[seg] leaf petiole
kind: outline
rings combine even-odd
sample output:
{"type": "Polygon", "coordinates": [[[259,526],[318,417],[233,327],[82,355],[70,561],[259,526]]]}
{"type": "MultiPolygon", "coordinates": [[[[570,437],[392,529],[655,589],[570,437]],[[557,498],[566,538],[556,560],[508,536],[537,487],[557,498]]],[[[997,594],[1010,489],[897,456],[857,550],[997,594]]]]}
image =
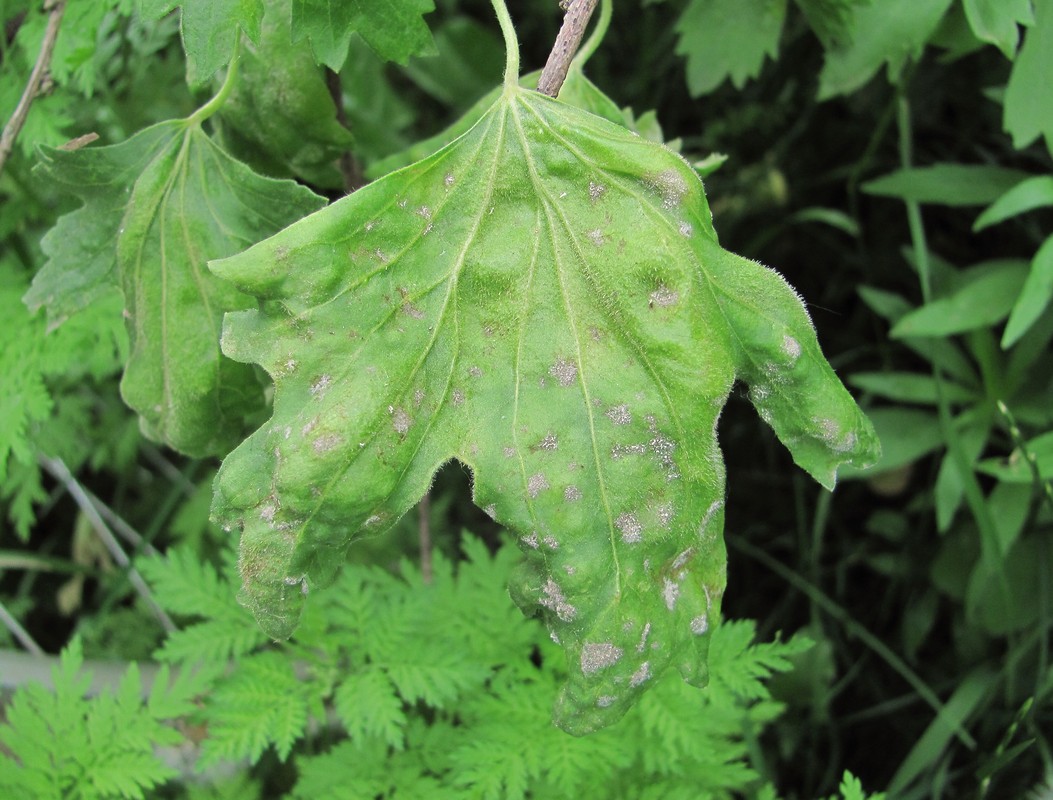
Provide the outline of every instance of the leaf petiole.
{"type": "Polygon", "coordinates": [[[518,87],[519,71],[519,47],[511,17],[503,0],[492,0],[492,4],[499,21],[506,48],[506,66],[504,76],[504,87],[518,87]]]}
{"type": "Polygon", "coordinates": [[[186,120],[188,127],[199,125],[222,108],[229,96],[237,79],[241,45],[241,36],[239,32],[236,39],[232,56],[223,83],[217,93],[204,105],[199,108],[186,120]]]}

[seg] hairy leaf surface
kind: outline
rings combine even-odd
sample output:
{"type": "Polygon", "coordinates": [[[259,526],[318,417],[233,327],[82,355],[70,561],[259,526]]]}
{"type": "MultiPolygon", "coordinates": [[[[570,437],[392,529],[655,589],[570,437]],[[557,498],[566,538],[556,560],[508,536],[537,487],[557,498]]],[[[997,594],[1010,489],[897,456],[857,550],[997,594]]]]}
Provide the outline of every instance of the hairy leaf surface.
{"type": "Polygon", "coordinates": [[[805,470],[830,487],[839,464],[870,462],[878,449],[871,427],[824,360],[802,303],[777,274],[720,248],[699,178],[677,154],[593,115],[510,85],[468,133],[425,160],[389,175],[237,256],[211,265],[216,273],[261,300],[260,308],[227,315],[223,350],[234,358],[262,364],[275,380],[274,417],[227,458],[216,481],[215,517],[243,530],[240,564],[246,601],[269,634],[282,638],[294,631],[307,590],[330,581],[353,539],[384,531],[422,496],[440,464],[455,457],[474,471],[474,501],[520,537],[526,560],[510,589],[524,611],[541,613],[567,654],[570,677],[557,708],[557,722],[572,732],[586,732],[616,720],[660,673],[673,666],[694,685],[705,682],[708,632],[717,620],[726,577],[722,537],[724,469],[715,434],[716,420],[737,376],[751,385],[750,398],[805,470]]]}
{"type": "Polygon", "coordinates": [[[131,350],[121,384],[122,397],[139,415],[146,435],[191,455],[226,453],[244,434],[245,418],[263,409],[263,393],[251,368],[221,356],[218,340],[223,311],[250,306],[253,300],[207,271],[206,260],[235,253],[321,206],[322,200],[294,183],[263,178],[229,156],[203,133],[199,125],[180,120],[156,124],[118,145],[69,152],[55,149],[41,151],[42,171],[85,201],[82,207],[62,217],[42,243],[49,258],[24,299],[32,309],[46,304],[51,322],[58,323],[117,283],[123,292],[131,350]]]}

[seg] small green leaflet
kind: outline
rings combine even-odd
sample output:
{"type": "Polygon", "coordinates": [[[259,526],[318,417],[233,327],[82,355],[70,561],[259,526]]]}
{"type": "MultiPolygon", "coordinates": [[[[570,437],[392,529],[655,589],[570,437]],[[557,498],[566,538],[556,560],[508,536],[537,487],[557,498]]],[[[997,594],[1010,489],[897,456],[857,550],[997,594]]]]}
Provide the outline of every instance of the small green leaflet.
{"type": "Polygon", "coordinates": [[[264,13],[264,0],[137,0],[140,14],[148,18],[159,18],[169,13],[178,6],[181,10],[180,27],[187,63],[187,81],[192,86],[202,86],[220,69],[231,62],[240,30],[244,32],[252,42],[259,43],[261,21],[264,13]]]}
{"type": "Polygon", "coordinates": [[[786,11],[786,0],[692,0],[677,23],[678,42],[675,53],[687,57],[686,74],[689,90],[694,97],[710,92],[729,77],[736,88],[741,88],[747,80],[759,74],[766,56],[776,57],[786,11]]]}
{"type": "Polygon", "coordinates": [[[510,590],[526,613],[540,613],[567,654],[570,677],[557,706],[556,722],[572,733],[585,733],[617,720],[658,675],[673,666],[692,684],[705,683],[708,633],[718,620],[727,560],[722,539],[724,471],[714,427],[736,377],[750,384],[750,398],[803,468],[831,488],[840,463],[869,464],[879,452],[873,430],[823,358],[801,300],[776,273],[720,248],[700,181],[689,165],[673,152],[606,120],[509,83],[476,125],[440,152],[383,178],[237,256],[210,265],[215,273],[260,300],[259,308],[226,315],[223,350],[234,359],[261,364],[275,380],[274,417],[227,458],[215,483],[214,518],[241,531],[242,598],[269,634],[280,639],[294,632],[307,592],[331,581],[353,540],[385,531],[424,494],[438,466],[455,457],[472,469],[475,502],[519,537],[526,559],[510,590]]]}
{"type": "Polygon", "coordinates": [[[354,0],[292,0],[292,31],[295,42],[307,37],[318,62],[339,71],[346,59],[351,35],[357,32],[380,58],[406,64],[411,55],[426,55],[434,52],[434,45],[430,31],[421,17],[435,8],[432,0],[387,0],[383,3],[354,0]]]}
{"type": "Polygon", "coordinates": [[[1048,90],[1049,75],[1053,72],[1053,0],[1035,0],[1033,4],[1035,22],[1025,35],[1024,42],[1018,53],[1006,89],[1003,125],[1006,131],[1010,133],[1015,147],[1022,150],[1042,135],[1048,149],[1053,153],[1053,101],[1048,90]]]}
{"type": "Polygon", "coordinates": [[[138,413],[145,434],[190,455],[224,454],[240,441],[245,431],[246,417],[263,411],[263,388],[251,368],[221,356],[218,339],[223,311],[251,306],[253,300],[207,272],[207,260],[233,254],[321,206],[324,200],[292,182],[260,177],[225,153],[188,119],[157,124],[114,146],[76,150],[41,149],[41,172],[85,201],[83,207],[63,216],[42,241],[47,260],[24,299],[32,310],[46,305],[53,326],[117,285],[123,292],[131,350],[121,384],[122,397],[138,413]]]}

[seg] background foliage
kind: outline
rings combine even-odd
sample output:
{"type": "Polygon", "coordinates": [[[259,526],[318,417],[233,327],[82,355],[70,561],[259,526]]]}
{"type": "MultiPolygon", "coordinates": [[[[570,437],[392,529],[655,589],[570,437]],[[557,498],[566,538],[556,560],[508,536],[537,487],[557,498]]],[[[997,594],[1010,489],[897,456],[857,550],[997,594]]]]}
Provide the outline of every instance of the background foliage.
{"type": "MultiPolygon", "coordinates": [[[[241,75],[225,105],[200,123],[212,142],[270,180],[292,179],[331,199],[385,171],[384,159],[449,125],[498,82],[503,52],[488,2],[403,2],[397,21],[353,16],[350,3],[187,3],[72,0],[55,49],[48,93],[37,100],[0,179],[0,298],[6,323],[0,343],[0,485],[5,521],[0,540],[0,596],[11,633],[0,678],[14,695],[4,707],[0,785],[16,796],[352,797],[535,796],[657,796],[862,796],[845,770],[896,796],[1037,796],[1051,787],[1051,514],[1053,510],[1053,316],[1047,308],[1053,289],[1053,100],[1045,81],[1053,69],[1053,3],[1049,0],[697,0],[618,4],[611,30],[587,71],[643,135],[674,137],[691,161],[721,152],[728,160],[705,181],[724,246],[779,268],[807,299],[826,353],[863,401],[884,445],[883,462],[829,494],[810,483],[756,419],[743,393],[733,397],[719,428],[728,468],[729,619],[714,636],[712,690],[665,682],[616,728],[576,741],[548,726],[561,664],[536,623],[521,618],[503,592],[515,555],[495,525],[468,503],[467,476],[454,464],[438,476],[429,503],[384,539],[366,543],[290,644],[269,646],[232,595],[229,537],[206,521],[215,459],[188,459],[144,440],[118,386],[134,347],[121,320],[122,297],[103,284],[57,327],[21,300],[58,246],[76,246],[55,224],[79,203],[41,167],[52,147],[91,131],[112,146],[161,121],[190,117],[217,89],[240,33],[241,75]],[[52,654],[67,646],[49,692],[17,678],[14,648],[34,641],[52,654]],[[83,700],[82,653],[101,677],[110,659],[141,661],[150,689],[129,669],[111,690],[83,700]],[[420,518],[429,522],[436,553],[430,585],[416,563],[420,518]],[[338,29],[318,25],[325,4],[345,14],[338,29]]],[[[1,2],[0,118],[9,118],[38,52],[48,14],[37,2],[1,2]]],[[[525,2],[513,6],[527,69],[542,63],[560,22],[557,3],[525,2]]],[[[70,258],[120,257],[101,248],[70,258]]]]}

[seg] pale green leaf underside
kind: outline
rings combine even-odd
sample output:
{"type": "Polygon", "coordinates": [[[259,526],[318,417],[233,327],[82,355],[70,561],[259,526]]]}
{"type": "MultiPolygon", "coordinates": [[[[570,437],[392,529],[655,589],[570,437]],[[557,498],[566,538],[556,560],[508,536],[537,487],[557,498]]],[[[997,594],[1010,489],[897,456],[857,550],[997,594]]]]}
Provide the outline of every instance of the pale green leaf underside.
{"type": "Polygon", "coordinates": [[[750,397],[805,469],[830,486],[839,463],[872,461],[877,446],[872,430],[823,358],[803,306],[780,276],[719,248],[700,180],[676,154],[597,117],[518,87],[508,87],[474,128],[433,156],[385,177],[238,256],[211,265],[216,273],[263,301],[259,310],[227,314],[223,349],[230,357],[262,364],[275,380],[274,418],[226,459],[216,483],[215,517],[225,525],[243,527],[241,562],[245,601],[271,636],[288,637],[296,626],[306,591],[330,580],[353,539],[385,530],[421,497],[441,463],[455,457],[473,469],[475,502],[519,536],[527,559],[511,590],[525,611],[540,611],[567,653],[571,676],[557,708],[557,722],[576,733],[616,720],[659,673],[674,665],[692,684],[706,681],[707,630],[716,623],[726,576],[722,536],[724,471],[714,426],[736,376],[751,384],[750,397]]]}
{"type": "Polygon", "coordinates": [[[49,258],[24,299],[32,309],[45,304],[55,325],[86,302],[81,295],[96,297],[114,284],[122,290],[131,348],[121,384],[122,399],[140,415],[141,427],[149,437],[192,455],[225,454],[244,436],[247,416],[263,411],[263,390],[252,369],[222,356],[218,342],[223,312],[252,305],[252,299],[207,271],[206,261],[238,252],[319,207],[321,199],[292,182],[263,178],[225,153],[195,125],[179,119],[150,127],[118,145],[67,152],[48,148],[41,153],[44,173],[84,199],[85,206],[62,217],[43,243],[49,258]]]}

